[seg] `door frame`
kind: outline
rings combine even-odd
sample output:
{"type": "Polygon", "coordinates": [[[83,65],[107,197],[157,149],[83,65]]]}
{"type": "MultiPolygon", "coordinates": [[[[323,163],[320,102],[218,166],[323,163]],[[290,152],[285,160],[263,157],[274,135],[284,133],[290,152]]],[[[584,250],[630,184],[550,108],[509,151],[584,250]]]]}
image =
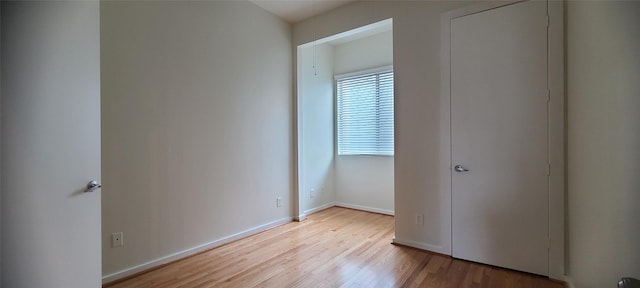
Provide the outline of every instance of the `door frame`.
{"type": "MultiPolygon", "coordinates": [[[[564,5],[562,1],[547,1],[547,8],[549,19],[547,48],[548,52],[547,68],[550,98],[548,108],[549,125],[548,129],[549,172],[549,278],[561,280],[565,280],[565,209],[566,193],[565,178],[566,170],[565,145],[566,141],[565,126],[565,106],[566,101],[564,87],[564,5]]],[[[522,1],[502,1],[500,2],[486,2],[446,12],[441,15],[441,97],[443,105],[448,106],[443,110],[442,120],[447,123],[449,136],[448,140],[449,172],[449,181],[452,175],[451,153],[451,95],[450,86],[451,82],[450,25],[452,19],[520,2],[522,1]]],[[[452,197],[452,185],[449,185],[448,197],[452,197]]],[[[449,236],[451,238],[452,227],[448,226],[449,236]]]]}

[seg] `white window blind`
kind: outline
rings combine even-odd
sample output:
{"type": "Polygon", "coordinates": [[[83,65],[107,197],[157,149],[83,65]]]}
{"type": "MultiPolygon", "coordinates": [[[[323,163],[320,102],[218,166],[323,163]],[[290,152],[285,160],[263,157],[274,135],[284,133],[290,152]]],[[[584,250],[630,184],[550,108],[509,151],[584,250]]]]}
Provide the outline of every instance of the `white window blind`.
{"type": "Polygon", "coordinates": [[[337,137],[338,155],[394,155],[394,149],[394,94],[393,71],[385,70],[380,72],[364,73],[359,75],[343,77],[336,76],[337,96],[337,137]]]}

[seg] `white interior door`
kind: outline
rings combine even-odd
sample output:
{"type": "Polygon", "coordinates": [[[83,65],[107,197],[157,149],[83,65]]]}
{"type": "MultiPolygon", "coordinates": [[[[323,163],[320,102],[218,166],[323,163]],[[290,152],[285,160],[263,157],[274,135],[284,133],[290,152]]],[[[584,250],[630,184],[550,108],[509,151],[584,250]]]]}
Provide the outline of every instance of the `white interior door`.
{"type": "Polygon", "coordinates": [[[99,189],[93,192],[83,192],[91,179],[100,180],[100,94],[99,1],[2,1],[2,130],[2,282],[1,287],[101,287],[101,203],[99,189]]]}
{"type": "Polygon", "coordinates": [[[451,20],[451,77],[452,181],[452,252],[454,257],[548,276],[548,211],[547,70],[547,24],[546,1],[527,1],[457,18],[451,20]],[[457,164],[463,168],[454,169],[457,164]]]}

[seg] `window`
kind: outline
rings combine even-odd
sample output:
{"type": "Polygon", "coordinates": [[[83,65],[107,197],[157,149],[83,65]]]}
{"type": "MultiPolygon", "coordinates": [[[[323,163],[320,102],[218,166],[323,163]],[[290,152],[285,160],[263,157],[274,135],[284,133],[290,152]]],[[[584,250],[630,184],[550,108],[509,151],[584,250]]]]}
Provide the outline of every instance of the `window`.
{"type": "Polygon", "coordinates": [[[379,69],[375,72],[367,71],[355,74],[336,76],[337,102],[337,141],[338,155],[387,155],[392,156],[394,152],[394,117],[393,113],[394,93],[393,71],[389,68],[379,69]]]}

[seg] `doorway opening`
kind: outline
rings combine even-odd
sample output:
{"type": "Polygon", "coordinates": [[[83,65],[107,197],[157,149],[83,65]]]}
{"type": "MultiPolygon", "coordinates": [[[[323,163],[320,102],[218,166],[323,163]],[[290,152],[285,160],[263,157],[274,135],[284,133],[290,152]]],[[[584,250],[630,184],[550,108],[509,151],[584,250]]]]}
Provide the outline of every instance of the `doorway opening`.
{"type": "Polygon", "coordinates": [[[392,18],[297,46],[297,190],[297,203],[294,214],[298,220],[303,220],[307,215],[332,206],[338,206],[392,215],[394,214],[393,78],[393,45],[392,18]]]}

